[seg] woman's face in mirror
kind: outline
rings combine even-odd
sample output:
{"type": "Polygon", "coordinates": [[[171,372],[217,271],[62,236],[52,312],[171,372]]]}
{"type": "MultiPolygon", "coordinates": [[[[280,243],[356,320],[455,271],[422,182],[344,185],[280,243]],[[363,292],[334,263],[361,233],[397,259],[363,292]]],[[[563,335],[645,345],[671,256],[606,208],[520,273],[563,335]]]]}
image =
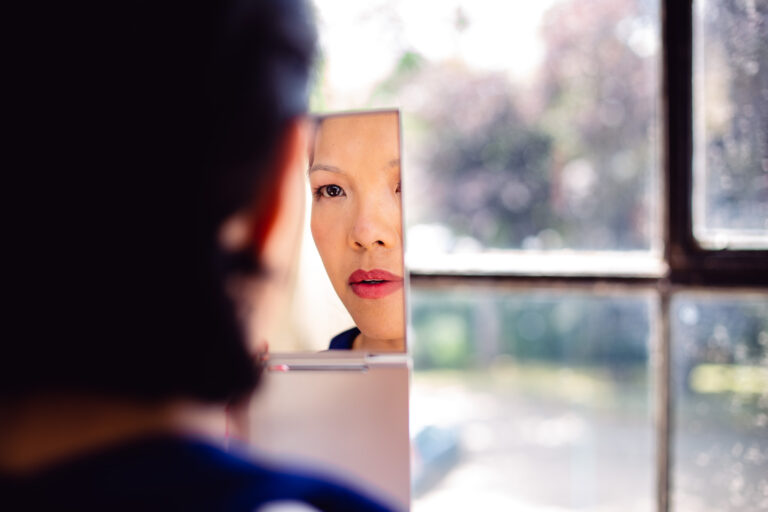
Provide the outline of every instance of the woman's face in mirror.
{"type": "Polygon", "coordinates": [[[334,289],[360,330],[366,346],[387,350],[404,350],[404,314],[402,225],[400,185],[399,123],[397,111],[333,116],[323,119],[317,129],[309,178],[313,194],[311,224],[312,234],[334,289]]]}

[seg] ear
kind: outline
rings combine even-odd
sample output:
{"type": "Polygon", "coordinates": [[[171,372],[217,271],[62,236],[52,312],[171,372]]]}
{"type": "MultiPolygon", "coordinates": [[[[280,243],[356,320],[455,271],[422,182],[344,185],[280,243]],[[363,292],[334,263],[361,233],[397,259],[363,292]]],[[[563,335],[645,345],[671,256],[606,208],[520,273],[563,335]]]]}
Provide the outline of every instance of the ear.
{"type": "Polygon", "coordinates": [[[249,298],[252,307],[246,321],[246,333],[252,350],[262,353],[267,351],[266,341],[276,339],[285,331],[283,323],[290,304],[295,280],[303,232],[306,185],[307,156],[306,149],[309,137],[308,124],[302,118],[290,122],[286,127],[272,163],[273,167],[270,171],[275,173],[275,184],[271,192],[273,200],[269,201],[270,210],[259,216],[257,240],[255,257],[258,261],[263,272],[250,291],[249,298]]]}
{"type": "Polygon", "coordinates": [[[297,242],[300,238],[304,214],[305,192],[305,174],[307,167],[307,149],[310,137],[310,124],[305,118],[294,118],[286,124],[272,160],[270,170],[276,178],[270,200],[266,204],[259,221],[253,225],[252,239],[259,253],[254,256],[269,270],[293,260],[294,253],[298,250],[297,242]]]}
{"type": "Polygon", "coordinates": [[[303,187],[303,176],[306,168],[307,148],[310,138],[310,127],[306,118],[294,118],[285,125],[271,159],[263,171],[275,177],[270,190],[263,193],[259,202],[258,211],[244,210],[225,221],[220,230],[219,237],[222,247],[229,251],[238,252],[250,247],[255,248],[255,253],[251,256],[261,263],[266,263],[263,258],[271,237],[276,235],[281,228],[294,229],[290,226],[286,226],[287,220],[282,220],[293,210],[298,210],[299,217],[303,212],[303,192],[299,189],[303,187]]]}

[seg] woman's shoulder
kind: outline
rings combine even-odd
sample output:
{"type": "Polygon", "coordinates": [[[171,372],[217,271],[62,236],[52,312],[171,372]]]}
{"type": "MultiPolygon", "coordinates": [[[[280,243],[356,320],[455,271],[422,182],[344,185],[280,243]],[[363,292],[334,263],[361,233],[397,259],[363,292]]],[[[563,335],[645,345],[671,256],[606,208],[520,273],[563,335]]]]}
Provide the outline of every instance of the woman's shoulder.
{"type": "Polygon", "coordinates": [[[361,332],[356,326],[335,336],[330,343],[329,350],[351,350],[353,347],[355,339],[361,332]]]}

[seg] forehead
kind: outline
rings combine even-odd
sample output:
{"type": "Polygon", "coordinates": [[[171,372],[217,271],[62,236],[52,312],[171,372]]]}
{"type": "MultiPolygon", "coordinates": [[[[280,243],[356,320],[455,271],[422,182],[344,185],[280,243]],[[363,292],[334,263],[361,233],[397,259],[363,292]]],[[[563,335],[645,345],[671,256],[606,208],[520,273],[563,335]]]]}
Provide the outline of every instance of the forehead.
{"type": "Polygon", "coordinates": [[[328,117],[322,121],[317,129],[314,148],[314,161],[320,163],[334,165],[353,164],[362,160],[385,163],[395,159],[399,158],[399,126],[398,115],[395,111],[384,113],[347,114],[328,117]]]}

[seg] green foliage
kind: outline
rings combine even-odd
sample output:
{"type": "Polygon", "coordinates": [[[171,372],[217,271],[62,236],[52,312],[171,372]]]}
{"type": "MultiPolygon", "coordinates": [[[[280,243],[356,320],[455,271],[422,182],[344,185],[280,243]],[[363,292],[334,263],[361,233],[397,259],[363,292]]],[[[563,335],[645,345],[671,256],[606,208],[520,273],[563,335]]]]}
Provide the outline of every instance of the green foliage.
{"type": "Polygon", "coordinates": [[[415,342],[413,346],[414,365],[421,367],[466,368],[471,360],[471,323],[468,316],[469,311],[465,304],[458,301],[446,305],[443,301],[438,303],[432,308],[427,301],[422,308],[415,309],[413,313],[413,323],[415,330],[415,342]]]}
{"type": "Polygon", "coordinates": [[[642,300],[632,299],[615,300],[585,295],[549,295],[494,293],[488,290],[471,293],[444,295],[417,291],[413,296],[413,324],[415,328],[414,361],[417,368],[464,368],[487,365],[501,357],[510,357],[512,361],[606,367],[617,374],[647,363],[649,355],[648,343],[650,332],[649,305],[642,300]]]}
{"type": "Polygon", "coordinates": [[[369,107],[381,103],[387,103],[386,99],[395,97],[399,91],[413,79],[418,73],[423,68],[427,65],[427,61],[421,55],[416,52],[410,51],[404,51],[390,75],[381,83],[374,90],[369,101],[369,107]]]}

